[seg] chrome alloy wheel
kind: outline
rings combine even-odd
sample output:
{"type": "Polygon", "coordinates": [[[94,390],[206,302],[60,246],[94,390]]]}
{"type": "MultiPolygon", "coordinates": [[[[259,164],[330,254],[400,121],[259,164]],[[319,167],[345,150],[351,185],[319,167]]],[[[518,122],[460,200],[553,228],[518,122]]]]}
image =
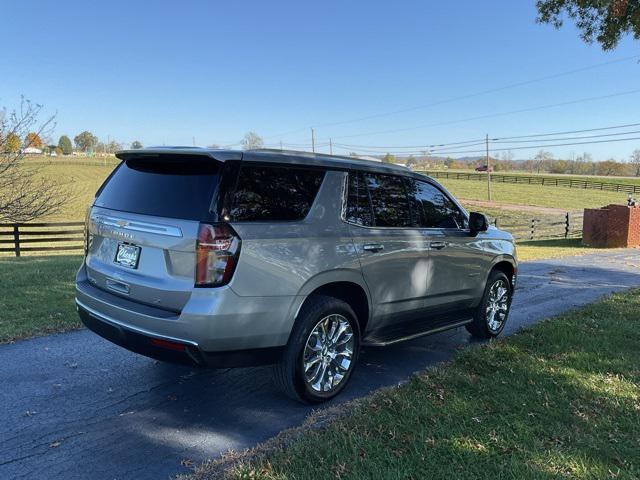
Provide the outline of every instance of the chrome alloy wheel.
{"type": "Polygon", "coordinates": [[[493,332],[496,332],[500,330],[504,323],[508,312],[509,304],[509,290],[504,280],[500,279],[495,282],[490,289],[486,309],[486,319],[488,328],[493,332]]]}
{"type": "Polygon", "coordinates": [[[307,339],[303,354],[304,378],[309,387],[316,392],[329,392],[338,386],[350,369],[353,358],[355,341],[352,327],[347,318],[339,314],[332,314],[325,317],[318,322],[307,339]]]}

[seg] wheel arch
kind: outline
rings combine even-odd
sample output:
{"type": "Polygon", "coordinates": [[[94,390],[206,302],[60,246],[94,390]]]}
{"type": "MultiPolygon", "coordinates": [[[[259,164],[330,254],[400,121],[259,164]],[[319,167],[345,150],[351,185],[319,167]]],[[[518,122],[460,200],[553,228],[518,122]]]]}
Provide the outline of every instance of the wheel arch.
{"type": "Polygon", "coordinates": [[[515,280],[517,273],[517,264],[515,260],[511,257],[503,255],[498,257],[495,259],[489,272],[488,271],[487,280],[492,271],[500,271],[504,273],[509,280],[512,290],[515,286],[515,280]]]}
{"type": "Polygon", "coordinates": [[[295,323],[301,309],[312,295],[324,295],[337,298],[349,304],[356,314],[361,333],[363,335],[371,316],[372,306],[369,291],[360,272],[345,269],[336,271],[322,273],[312,278],[302,287],[298,296],[299,301],[294,304],[292,311],[292,316],[295,323]]]}

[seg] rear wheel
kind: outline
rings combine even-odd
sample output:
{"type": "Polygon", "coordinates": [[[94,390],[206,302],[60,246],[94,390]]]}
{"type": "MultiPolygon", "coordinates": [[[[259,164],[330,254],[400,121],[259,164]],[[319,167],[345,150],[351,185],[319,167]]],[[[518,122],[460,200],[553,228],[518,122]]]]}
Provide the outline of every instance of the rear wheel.
{"type": "Polygon", "coordinates": [[[475,337],[480,338],[487,339],[495,337],[501,333],[506,323],[510,309],[512,292],[510,283],[506,275],[500,271],[493,271],[489,276],[482,300],[474,316],[473,322],[466,325],[467,330],[475,337]]]}
{"type": "Polygon", "coordinates": [[[279,387],[289,396],[297,400],[308,403],[318,403],[334,397],[345,388],[356,364],[360,345],[360,333],[356,316],[348,304],[333,297],[315,296],[308,300],[302,308],[280,364],[274,366],[274,378],[279,387]]]}

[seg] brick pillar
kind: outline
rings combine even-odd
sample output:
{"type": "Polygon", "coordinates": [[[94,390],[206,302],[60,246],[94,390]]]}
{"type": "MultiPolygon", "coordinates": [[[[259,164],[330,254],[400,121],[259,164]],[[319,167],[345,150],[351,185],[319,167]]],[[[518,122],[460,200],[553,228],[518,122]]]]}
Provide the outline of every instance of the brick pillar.
{"type": "Polygon", "coordinates": [[[583,232],[583,244],[595,247],[615,248],[640,246],[640,207],[631,207],[623,205],[616,205],[612,204],[600,209],[585,209],[584,213],[583,232]]]}

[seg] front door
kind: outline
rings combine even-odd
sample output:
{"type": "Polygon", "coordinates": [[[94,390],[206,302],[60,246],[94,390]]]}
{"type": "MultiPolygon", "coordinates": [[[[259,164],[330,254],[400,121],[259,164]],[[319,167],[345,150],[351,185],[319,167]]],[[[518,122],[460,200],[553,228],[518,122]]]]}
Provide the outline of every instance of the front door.
{"type": "Polygon", "coordinates": [[[428,294],[426,298],[426,307],[428,311],[441,315],[444,320],[457,314],[465,315],[477,299],[483,280],[480,273],[486,270],[487,259],[483,254],[477,237],[471,237],[466,216],[447,194],[436,185],[426,181],[416,180],[410,187],[414,208],[418,213],[418,220],[430,247],[428,294]]]}
{"type": "Polygon", "coordinates": [[[374,310],[369,328],[375,330],[408,321],[421,316],[428,290],[429,248],[427,239],[412,223],[411,209],[406,191],[406,181],[403,177],[373,173],[350,173],[346,218],[350,225],[351,235],[358,252],[363,274],[370,291],[374,310]]]}

